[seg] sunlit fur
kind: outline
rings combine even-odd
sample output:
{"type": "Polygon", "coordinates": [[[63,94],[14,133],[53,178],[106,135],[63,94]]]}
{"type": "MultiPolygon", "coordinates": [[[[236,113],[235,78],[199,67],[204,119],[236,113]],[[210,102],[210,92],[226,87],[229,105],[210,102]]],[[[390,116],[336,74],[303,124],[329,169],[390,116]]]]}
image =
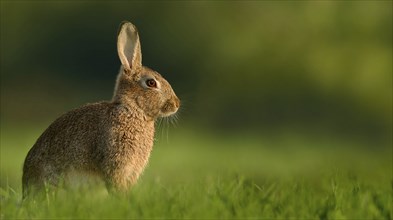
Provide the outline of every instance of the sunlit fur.
{"type": "Polygon", "coordinates": [[[122,60],[122,66],[118,75],[112,100],[89,104],[70,111],[61,116],[50,125],[38,139],[28,154],[25,160],[22,177],[24,196],[32,189],[40,190],[46,185],[57,186],[60,180],[66,180],[75,173],[102,179],[110,191],[127,191],[135,183],[147,164],[153,145],[156,119],[174,114],[180,106],[180,102],[168,82],[158,73],[146,67],[142,66],[140,46],[130,47],[136,50],[132,53],[123,54],[124,48],[130,43],[140,45],[138,33],[132,23],[124,22],[121,26],[122,42],[118,47],[120,57],[127,58],[122,60]],[[155,79],[161,85],[156,88],[148,88],[142,84],[146,77],[155,79]]]}

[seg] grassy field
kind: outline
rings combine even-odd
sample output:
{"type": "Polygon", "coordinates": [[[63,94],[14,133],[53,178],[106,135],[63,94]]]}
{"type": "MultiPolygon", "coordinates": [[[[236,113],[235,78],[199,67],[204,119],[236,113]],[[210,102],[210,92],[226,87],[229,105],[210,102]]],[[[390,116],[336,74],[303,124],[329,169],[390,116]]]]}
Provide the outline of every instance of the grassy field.
{"type": "Polygon", "coordinates": [[[21,169],[24,157],[42,130],[26,128],[23,132],[28,135],[20,137],[14,129],[2,129],[1,140],[1,186],[0,191],[1,219],[50,219],[59,218],[82,219],[88,218],[95,219],[149,219],[153,218],[212,219],[222,218],[233,219],[392,219],[392,156],[391,147],[374,146],[372,151],[363,144],[320,138],[303,138],[299,135],[282,135],[272,138],[264,138],[257,135],[238,135],[228,136],[208,133],[185,128],[170,129],[168,137],[165,131],[157,133],[157,141],[148,167],[139,182],[128,195],[107,195],[102,187],[69,192],[49,192],[41,199],[21,201],[21,169]]]}

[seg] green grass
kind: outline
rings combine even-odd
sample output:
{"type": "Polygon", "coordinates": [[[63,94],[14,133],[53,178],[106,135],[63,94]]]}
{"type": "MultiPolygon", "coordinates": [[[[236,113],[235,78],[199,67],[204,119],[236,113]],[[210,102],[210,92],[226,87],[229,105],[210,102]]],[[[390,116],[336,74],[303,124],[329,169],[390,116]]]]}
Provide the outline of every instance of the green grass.
{"type": "Polygon", "coordinates": [[[128,195],[107,195],[103,188],[98,187],[87,190],[48,192],[44,197],[22,201],[20,184],[21,168],[25,154],[41,131],[25,130],[30,135],[21,139],[14,130],[3,130],[1,144],[1,162],[0,215],[1,219],[51,219],[55,218],[84,219],[145,219],[158,218],[215,219],[219,218],[236,219],[392,219],[392,163],[390,147],[372,151],[350,142],[304,138],[289,135],[268,139],[252,135],[227,136],[211,135],[202,132],[194,133],[187,129],[171,130],[168,139],[165,134],[158,133],[158,138],[148,167],[138,183],[128,195]]]}
{"type": "Polygon", "coordinates": [[[93,192],[73,192],[61,195],[49,193],[45,199],[20,202],[20,194],[9,189],[2,192],[2,210],[1,217],[5,219],[19,218],[23,219],[28,218],[117,218],[121,219],[126,218],[216,218],[276,218],[285,219],[289,218],[306,219],[391,219],[391,194],[388,188],[384,188],[357,180],[345,175],[337,175],[321,180],[299,178],[288,180],[269,179],[264,181],[256,182],[251,179],[233,175],[221,176],[217,175],[190,182],[165,183],[158,180],[141,181],[128,196],[117,196],[97,195],[93,192]]]}

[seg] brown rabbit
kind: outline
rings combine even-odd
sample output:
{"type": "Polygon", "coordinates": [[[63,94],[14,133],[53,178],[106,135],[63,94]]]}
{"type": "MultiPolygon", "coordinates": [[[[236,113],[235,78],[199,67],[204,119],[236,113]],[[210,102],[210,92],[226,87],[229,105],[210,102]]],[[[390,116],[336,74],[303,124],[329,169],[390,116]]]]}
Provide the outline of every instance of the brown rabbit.
{"type": "Polygon", "coordinates": [[[24,163],[22,180],[23,186],[23,196],[27,195],[31,188],[42,189],[45,184],[57,185],[60,179],[74,172],[86,175],[99,177],[105,181],[107,188],[122,191],[126,191],[135,183],[147,164],[153,145],[155,128],[154,126],[156,118],[169,116],[177,112],[180,102],[168,82],[158,73],[142,65],[141,48],[139,37],[136,27],[131,22],[123,22],[118,33],[117,46],[118,54],[122,65],[118,75],[112,100],[89,104],[65,113],[51,124],[38,139],[27,155],[24,163]]]}

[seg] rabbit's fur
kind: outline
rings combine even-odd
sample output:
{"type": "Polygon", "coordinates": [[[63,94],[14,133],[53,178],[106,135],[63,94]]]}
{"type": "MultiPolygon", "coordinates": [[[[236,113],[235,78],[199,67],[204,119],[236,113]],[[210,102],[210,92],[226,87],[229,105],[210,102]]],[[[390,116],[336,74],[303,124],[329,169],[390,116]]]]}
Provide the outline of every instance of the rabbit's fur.
{"type": "Polygon", "coordinates": [[[57,185],[60,179],[64,179],[69,173],[78,172],[99,177],[104,180],[108,188],[123,191],[127,191],[137,180],[147,163],[153,146],[155,128],[154,124],[157,117],[165,117],[175,113],[180,106],[180,102],[168,82],[158,73],[146,67],[142,66],[141,51],[138,32],[135,26],[129,22],[123,22],[120,27],[118,38],[118,52],[122,65],[116,83],[113,99],[109,101],[105,101],[86,105],[68,112],[60,117],[51,124],[38,139],[29,152],[25,160],[22,179],[24,195],[32,188],[41,189],[46,184],[57,185]]]}

